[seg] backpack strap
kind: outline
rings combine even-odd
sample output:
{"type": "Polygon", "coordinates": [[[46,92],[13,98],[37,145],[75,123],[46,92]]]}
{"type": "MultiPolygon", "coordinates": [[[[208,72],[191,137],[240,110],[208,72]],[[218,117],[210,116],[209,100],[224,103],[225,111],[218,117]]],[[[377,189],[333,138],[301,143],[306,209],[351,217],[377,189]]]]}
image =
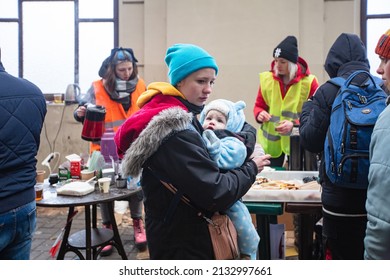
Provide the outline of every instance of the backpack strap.
{"type": "Polygon", "coordinates": [[[340,77],[337,77],[333,78],[327,81],[330,83],[338,87],[340,87],[344,84],[346,80],[344,78],[340,77]]]}
{"type": "Polygon", "coordinates": [[[376,76],[373,76],[374,82],[380,87],[384,86],[382,85],[384,84],[382,79],[376,76]]]}
{"type": "Polygon", "coordinates": [[[342,77],[336,77],[326,81],[340,88],[345,85],[346,86],[350,84],[352,84],[359,87],[365,86],[372,85],[375,87],[381,88],[383,84],[383,80],[378,77],[372,75],[368,72],[364,70],[358,70],[354,72],[346,79],[342,77]],[[355,77],[359,75],[360,74],[366,74],[367,78],[364,83],[360,84],[354,83],[353,80],[355,77]]]}

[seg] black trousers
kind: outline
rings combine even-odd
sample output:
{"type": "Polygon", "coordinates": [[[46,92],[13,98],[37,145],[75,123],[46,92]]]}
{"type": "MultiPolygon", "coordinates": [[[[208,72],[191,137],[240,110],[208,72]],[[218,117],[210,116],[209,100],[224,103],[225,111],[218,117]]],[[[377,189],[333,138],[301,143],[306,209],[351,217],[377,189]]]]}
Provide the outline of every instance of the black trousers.
{"type": "Polygon", "coordinates": [[[282,155],[280,157],[276,158],[271,158],[270,163],[271,161],[270,167],[282,167],[284,163],[285,158],[285,154],[283,152],[282,155]]]}
{"type": "Polygon", "coordinates": [[[364,240],[367,222],[367,217],[340,217],[332,216],[326,213],[323,213],[323,244],[325,259],[344,260],[364,260],[364,240]]]}

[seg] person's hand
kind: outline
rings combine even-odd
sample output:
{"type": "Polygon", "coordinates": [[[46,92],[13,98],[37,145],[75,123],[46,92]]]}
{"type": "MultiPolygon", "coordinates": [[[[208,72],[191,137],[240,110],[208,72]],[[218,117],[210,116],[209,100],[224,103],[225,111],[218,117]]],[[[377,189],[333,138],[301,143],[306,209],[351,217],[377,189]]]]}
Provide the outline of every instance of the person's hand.
{"type": "Polygon", "coordinates": [[[254,150],[251,156],[250,155],[250,159],[254,158],[255,157],[259,157],[265,155],[264,149],[262,147],[259,143],[256,143],[255,146],[254,150]]]}
{"type": "Polygon", "coordinates": [[[255,157],[252,160],[256,163],[258,170],[259,173],[263,170],[265,166],[269,166],[270,164],[271,155],[267,154],[264,155],[255,157]]]}
{"type": "Polygon", "coordinates": [[[85,117],[86,112],[86,108],[85,106],[81,106],[77,108],[76,111],[77,117],[81,118],[85,117]]]}
{"type": "Polygon", "coordinates": [[[261,123],[268,122],[271,118],[272,117],[267,111],[263,111],[259,113],[257,117],[257,121],[261,123]]]}
{"type": "Polygon", "coordinates": [[[282,135],[289,135],[291,132],[293,128],[293,122],[286,120],[282,120],[276,128],[275,126],[275,131],[282,135]]]}

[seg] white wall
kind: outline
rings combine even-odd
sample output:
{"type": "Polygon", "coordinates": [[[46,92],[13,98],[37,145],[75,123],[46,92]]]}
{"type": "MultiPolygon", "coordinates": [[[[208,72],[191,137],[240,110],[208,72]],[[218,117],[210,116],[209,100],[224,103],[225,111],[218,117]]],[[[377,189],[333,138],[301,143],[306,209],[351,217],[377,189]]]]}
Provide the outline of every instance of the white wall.
{"type": "MultiPolygon", "coordinates": [[[[248,122],[256,126],[252,112],[259,82],[258,72],[269,70],[272,57],[272,52],[276,45],[288,35],[295,35],[298,40],[299,54],[307,60],[312,73],[316,75],[321,83],[328,78],[322,67],[328,50],[340,33],[347,32],[359,34],[360,11],[359,0],[239,0],[146,0],[142,1],[130,0],[120,0],[119,38],[121,47],[132,47],[139,62],[140,75],[145,79],[147,84],[154,81],[167,81],[167,68],[164,62],[166,48],[175,43],[193,43],[202,46],[216,58],[220,70],[211,99],[226,98],[235,101],[242,99],[248,104],[245,111],[248,122]]],[[[73,107],[67,107],[64,121],[56,141],[56,151],[60,152],[62,157],[70,153],[80,153],[88,151],[88,143],[80,138],[82,126],[73,120],[73,107]]],[[[47,130],[55,133],[58,128],[58,120],[62,113],[62,106],[50,106],[45,122],[47,130]]],[[[48,155],[54,139],[47,139],[43,130],[41,138],[41,146],[38,156],[39,163],[48,155]]]]}
{"type": "Polygon", "coordinates": [[[145,0],[145,39],[144,43],[145,57],[145,78],[147,82],[166,80],[166,67],[163,60],[166,48],[175,43],[193,43],[202,46],[216,58],[220,70],[211,99],[222,98],[227,98],[235,101],[241,99],[247,103],[246,115],[248,120],[251,124],[256,125],[252,111],[257,92],[259,82],[258,73],[269,70],[272,59],[272,52],[276,45],[288,35],[295,35],[298,40],[299,54],[308,61],[311,73],[316,75],[321,83],[328,78],[323,69],[324,61],[329,48],[339,34],[343,32],[359,33],[359,0],[334,1],[314,0],[214,0],[145,0]]]}

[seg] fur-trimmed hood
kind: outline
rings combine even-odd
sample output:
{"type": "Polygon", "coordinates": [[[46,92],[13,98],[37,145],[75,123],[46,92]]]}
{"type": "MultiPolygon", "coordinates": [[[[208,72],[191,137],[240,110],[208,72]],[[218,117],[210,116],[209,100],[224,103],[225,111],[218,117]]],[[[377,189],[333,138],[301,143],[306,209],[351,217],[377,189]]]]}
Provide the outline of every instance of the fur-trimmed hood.
{"type": "Polygon", "coordinates": [[[173,107],[161,111],[158,115],[154,116],[143,130],[127,150],[122,162],[122,171],[125,176],[131,176],[135,177],[141,173],[143,164],[149,158],[156,152],[165,139],[169,136],[171,136],[177,132],[189,129],[192,129],[192,124],[193,114],[184,110],[179,107],[173,107]]]}

